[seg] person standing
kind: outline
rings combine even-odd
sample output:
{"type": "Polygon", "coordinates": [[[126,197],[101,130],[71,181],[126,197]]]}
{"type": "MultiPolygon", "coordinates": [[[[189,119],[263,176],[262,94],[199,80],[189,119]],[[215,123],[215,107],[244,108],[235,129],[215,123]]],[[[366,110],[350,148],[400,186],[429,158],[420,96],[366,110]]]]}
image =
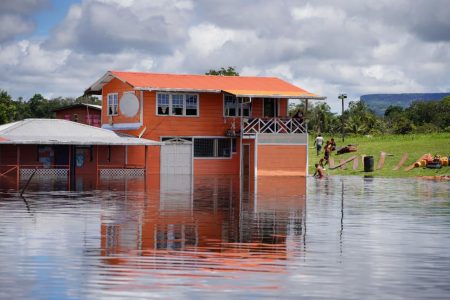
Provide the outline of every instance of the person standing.
{"type": "Polygon", "coordinates": [[[324,148],[324,157],[325,165],[328,164],[329,164],[329,160],[331,149],[331,145],[330,141],[327,140],[325,145],[324,148]]]}
{"type": "Polygon", "coordinates": [[[303,115],[301,111],[299,109],[294,115],[292,118],[296,119],[301,123],[303,123],[303,115]]]}
{"type": "Polygon", "coordinates": [[[331,138],[330,145],[331,143],[331,151],[335,151],[336,149],[336,143],[334,139],[335,138],[331,138]]]}
{"type": "Polygon", "coordinates": [[[316,147],[317,155],[318,157],[322,148],[323,142],[323,138],[320,133],[319,133],[315,140],[314,144],[316,147]]]}

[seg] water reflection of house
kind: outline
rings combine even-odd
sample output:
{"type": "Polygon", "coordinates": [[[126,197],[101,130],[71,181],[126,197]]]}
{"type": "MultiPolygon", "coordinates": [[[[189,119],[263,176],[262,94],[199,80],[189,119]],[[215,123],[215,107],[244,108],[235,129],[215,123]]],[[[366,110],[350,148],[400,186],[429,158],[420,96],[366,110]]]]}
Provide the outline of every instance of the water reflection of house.
{"type": "MultiPolygon", "coordinates": [[[[271,77],[242,77],[163,74],[109,71],[86,90],[86,94],[95,94],[102,95],[102,127],[109,129],[164,142],[160,154],[160,164],[154,168],[165,174],[193,174],[197,175],[216,174],[285,175],[305,176],[307,172],[307,135],[306,126],[302,118],[289,118],[288,113],[288,99],[299,99],[305,101],[325,98],[306,91],[280,79],[271,77]]],[[[129,156],[137,157],[142,156],[142,152],[136,149],[129,152],[129,156]]]]}
{"type": "Polygon", "coordinates": [[[146,159],[142,162],[127,156],[127,148],[138,147],[149,148],[147,152],[151,154],[153,148],[159,148],[161,143],[145,139],[141,139],[131,136],[120,135],[112,131],[64,120],[52,119],[28,119],[7,124],[0,126],[0,176],[4,178],[11,175],[17,179],[18,184],[20,177],[28,178],[35,168],[38,174],[49,177],[58,176],[69,178],[77,175],[119,173],[133,172],[143,175],[146,169],[146,159]]]}
{"type": "Polygon", "coordinates": [[[101,127],[101,114],[102,106],[98,105],[83,103],[79,103],[66,106],[62,107],[54,110],[55,118],[60,119],[64,119],[70,121],[76,122],[97,127],[101,127]]]}
{"type": "MultiPolygon", "coordinates": [[[[210,176],[208,177],[195,177],[192,183],[192,193],[182,193],[177,190],[157,190],[149,191],[139,199],[133,197],[133,201],[120,202],[117,207],[113,208],[111,213],[102,217],[101,236],[102,255],[109,258],[105,261],[114,264],[126,264],[133,263],[133,253],[142,256],[152,256],[201,257],[212,258],[217,264],[220,259],[231,258],[237,260],[228,262],[235,265],[243,259],[260,259],[264,260],[285,259],[289,256],[287,245],[288,240],[298,240],[304,233],[304,223],[306,182],[305,178],[297,177],[282,178],[278,177],[266,177],[261,184],[257,184],[260,190],[257,194],[242,192],[242,182],[236,176],[210,176]],[[264,191],[263,186],[281,186],[286,179],[296,188],[279,191],[275,194],[269,190],[264,191]]],[[[150,177],[154,185],[158,182],[150,177]]]]}

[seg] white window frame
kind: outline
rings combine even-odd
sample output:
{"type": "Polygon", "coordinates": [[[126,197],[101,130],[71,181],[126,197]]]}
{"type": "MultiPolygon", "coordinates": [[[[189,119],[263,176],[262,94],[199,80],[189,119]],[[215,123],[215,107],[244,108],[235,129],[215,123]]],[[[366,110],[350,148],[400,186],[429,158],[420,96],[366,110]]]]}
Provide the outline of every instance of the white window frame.
{"type": "Polygon", "coordinates": [[[110,93],[108,94],[107,95],[107,116],[118,116],[119,106],[119,100],[118,93],[110,93]],[[110,96],[115,97],[115,99],[113,97],[113,103],[116,99],[116,103],[111,105],[110,104],[110,96]],[[114,107],[115,105],[115,112],[114,114],[114,109],[112,114],[110,114],[110,106],[114,107]]]}
{"type": "MultiPolygon", "coordinates": [[[[247,97],[237,97],[233,95],[225,94],[223,94],[223,106],[222,104],[223,110],[223,117],[240,117],[241,109],[240,101],[245,98],[247,97]],[[229,115],[227,114],[227,110],[225,106],[225,100],[226,96],[230,96],[235,98],[236,99],[235,110],[236,114],[234,115],[229,115]]],[[[243,117],[251,117],[252,115],[252,108],[249,102],[249,107],[248,111],[249,111],[248,115],[245,115],[244,113],[243,117]]]]}
{"type": "Polygon", "coordinates": [[[200,113],[200,99],[199,94],[193,93],[176,93],[162,92],[158,92],[156,93],[155,104],[155,112],[156,116],[162,116],[183,117],[199,117],[200,113]],[[168,95],[169,97],[168,114],[159,114],[158,109],[158,95],[160,95],[161,94],[168,95]],[[182,95],[183,97],[183,106],[182,113],[181,115],[173,114],[173,95],[182,95]],[[196,114],[194,115],[188,115],[186,114],[187,104],[187,100],[186,102],[188,96],[195,96],[197,100],[196,103],[196,114]]]}

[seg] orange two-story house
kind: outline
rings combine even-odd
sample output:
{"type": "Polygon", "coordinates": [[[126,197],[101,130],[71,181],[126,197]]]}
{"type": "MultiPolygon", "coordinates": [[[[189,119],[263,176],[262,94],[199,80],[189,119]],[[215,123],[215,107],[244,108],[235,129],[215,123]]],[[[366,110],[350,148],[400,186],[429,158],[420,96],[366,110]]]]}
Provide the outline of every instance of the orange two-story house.
{"type": "MultiPolygon", "coordinates": [[[[212,174],[238,174],[254,176],[290,175],[303,176],[307,175],[307,128],[302,118],[292,118],[288,116],[288,99],[301,99],[307,101],[311,99],[324,99],[280,79],[272,77],[222,76],[164,74],[109,71],[86,90],[86,94],[97,94],[102,96],[102,127],[140,137],[164,142],[159,151],[152,152],[150,173],[203,175],[212,174]]],[[[127,149],[129,163],[140,163],[145,157],[141,146],[127,149]]]]}

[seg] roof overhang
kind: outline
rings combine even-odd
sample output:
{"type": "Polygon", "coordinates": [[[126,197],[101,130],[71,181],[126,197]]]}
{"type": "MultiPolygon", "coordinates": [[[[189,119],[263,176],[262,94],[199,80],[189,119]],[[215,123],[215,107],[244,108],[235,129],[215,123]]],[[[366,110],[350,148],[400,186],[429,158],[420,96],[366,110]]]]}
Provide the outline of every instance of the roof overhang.
{"type": "Polygon", "coordinates": [[[162,145],[162,143],[155,141],[148,140],[140,138],[132,138],[137,141],[121,140],[123,141],[115,141],[107,140],[103,141],[97,140],[87,141],[65,140],[35,140],[31,139],[27,140],[20,140],[0,141],[0,145],[62,145],[85,146],[146,146],[158,146],[162,145]]]}
{"type": "Polygon", "coordinates": [[[326,97],[320,96],[310,93],[291,91],[287,92],[271,91],[249,90],[224,90],[223,92],[231,94],[237,97],[261,98],[276,98],[297,99],[326,100],[326,97]]]}
{"type": "Polygon", "coordinates": [[[108,83],[114,78],[116,78],[122,81],[123,82],[127,83],[127,82],[118,77],[110,71],[108,71],[98,80],[87,89],[85,90],[84,95],[101,95],[103,86],[108,83]]]}

